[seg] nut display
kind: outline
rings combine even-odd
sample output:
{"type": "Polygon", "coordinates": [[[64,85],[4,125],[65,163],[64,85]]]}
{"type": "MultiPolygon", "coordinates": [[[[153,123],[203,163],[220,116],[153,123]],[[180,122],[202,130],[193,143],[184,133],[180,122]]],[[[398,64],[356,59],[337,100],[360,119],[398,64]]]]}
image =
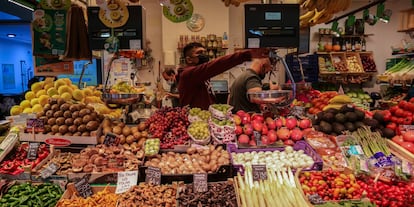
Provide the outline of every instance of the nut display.
{"type": "Polygon", "coordinates": [[[140,184],[132,187],[126,192],[120,195],[119,204],[118,202],[118,207],[142,206],[151,207],[157,207],[161,206],[170,207],[176,207],[176,200],[177,186],[176,182],[171,185],[159,185],[155,186],[148,184],[144,183],[140,183],[140,184]]]}
{"type": "Polygon", "coordinates": [[[232,181],[228,181],[226,182],[208,183],[208,192],[194,192],[193,185],[189,184],[180,185],[178,189],[178,197],[177,199],[178,203],[178,207],[196,206],[211,207],[222,207],[220,206],[236,207],[237,205],[235,189],[232,181]]]}
{"type": "Polygon", "coordinates": [[[338,56],[332,56],[332,59],[333,65],[336,71],[341,72],[346,72],[348,71],[347,66],[346,59],[345,61],[342,57],[338,56]]]}
{"type": "Polygon", "coordinates": [[[374,61],[372,56],[365,55],[361,55],[361,60],[363,67],[366,73],[367,72],[375,72],[377,71],[375,61],[374,61]]]}
{"type": "Polygon", "coordinates": [[[125,149],[121,146],[114,146],[98,145],[95,147],[89,147],[84,149],[78,154],[72,156],[71,163],[72,167],[71,171],[76,173],[79,172],[109,172],[129,170],[134,170],[138,169],[138,165],[142,163],[141,159],[143,158],[144,154],[143,150],[135,149],[131,149],[129,150],[125,149]]]}
{"type": "Polygon", "coordinates": [[[98,143],[103,144],[107,133],[111,133],[117,135],[119,138],[119,144],[124,145],[125,148],[142,148],[148,135],[147,129],[147,125],[143,122],[141,122],[135,126],[129,126],[124,123],[120,121],[116,121],[108,119],[104,119],[102,123],[102,131],[101,135],[98,140],[98,143]]]}
{"type": "Polygon", "coordinates": [[[220,146],[216,147],[212,145],[207,148],[197,148],[191,147],[187,149],[187,153],[182,153],[170,152],[159,154],[155,156],[150,158],[146,161],[144,165],[147,166],[157,167],[161,169],[161,174],[181,174],[204,173],[213,173],[217,171],[220,166],[229,164],[229,153],[220,146]]]}

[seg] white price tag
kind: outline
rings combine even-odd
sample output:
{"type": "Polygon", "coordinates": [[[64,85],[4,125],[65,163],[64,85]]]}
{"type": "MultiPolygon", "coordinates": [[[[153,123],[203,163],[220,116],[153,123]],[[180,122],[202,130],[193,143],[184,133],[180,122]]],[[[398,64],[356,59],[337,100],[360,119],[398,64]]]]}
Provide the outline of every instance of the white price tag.
{"type": "Polygon", "coordinates": [[[118,172],[118,176],[116,189],[115,193],[118,194],[119,194],[123,193],[127,191],[133,186],[137,185],[138,179],[138,171],[126,171],[124,172],[118,172]]]}

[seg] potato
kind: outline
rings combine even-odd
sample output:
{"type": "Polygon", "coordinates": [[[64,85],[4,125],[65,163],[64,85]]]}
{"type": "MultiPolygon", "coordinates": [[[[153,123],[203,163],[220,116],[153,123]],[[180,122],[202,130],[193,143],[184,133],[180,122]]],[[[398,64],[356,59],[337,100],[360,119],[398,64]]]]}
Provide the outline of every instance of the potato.
{"type": "Polygon", "coordinates": [[[122,128],[119,126],[115,126],[114,128],[113,126],[112,132],[117,135],[123,134],[122,133],[122,128]]]}
{"type": "Polygon", "coordinates": [[[186,151],[187,154],[191,155],[197,152],[197,149],[194,147],[189,147],[186,151]]]}
{"type": "Polygon", "coordinates": [[[130,127],[126,126],[125,125],[122,129],[122,134],[125,136],[129,136],[131,134],[131,130],[130,127]]]}
{"type": "Polygon", "coordinates": [[[131,144],[135,141],[135,140],[133,135],[129,135],[127,136],[126,137],[126,143],[131,144]]]}

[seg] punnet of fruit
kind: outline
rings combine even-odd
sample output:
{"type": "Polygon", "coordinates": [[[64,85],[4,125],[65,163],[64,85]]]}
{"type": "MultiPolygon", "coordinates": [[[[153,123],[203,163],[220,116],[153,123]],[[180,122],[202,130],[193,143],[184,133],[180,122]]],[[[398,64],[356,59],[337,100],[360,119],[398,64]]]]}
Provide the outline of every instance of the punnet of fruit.
{"type": "Polygon", "coordinates": [[[229,118],[232,114],[231,111],[233,107],[227,104],[213,104],[209,106],[209,111],[211,112],[211,116],[217,119],[222,120],[229,118]]]}

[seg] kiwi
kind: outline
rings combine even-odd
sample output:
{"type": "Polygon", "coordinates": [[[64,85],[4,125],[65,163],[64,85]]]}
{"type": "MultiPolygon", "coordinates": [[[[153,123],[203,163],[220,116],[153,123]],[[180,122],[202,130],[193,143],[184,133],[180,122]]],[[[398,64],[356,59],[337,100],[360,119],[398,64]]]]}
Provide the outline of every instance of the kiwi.
{"type": "Polygon", "coordinates": [[[59,126],[57,125],[53,125],[51,128],[51,132],[54,134],[58,133],[59,129],[59,126]]]}
{"type": "Polygon", "coordinates": [[[78,104],[72,104],[71,106],[70,104],[69,110],[72,112],[79,111],[80,110],[78,104]]]}
{"type": "Polygon", "coordinates": [[[51,106],[51,110],[53,110],[55,112],[59,110],[59,105],[58,104],[54,104],[51,106]]]}
{"type": "Polygon", "coordinates": [[[73,118],[66,118],[65,121],[65,125],[70,126],[73,124],[74,120],[73,118]]]}
{"type": "Polygon", "coordinates": [[[50,106],[51,105],[57,104],[57,99],[55,98],[49,98],[48,103],[49,101],[50,106]]]}
{"type": "Polygon", "coordinates": [[[93,131],[98,129],[99,125],[100,124],[96,121],[89,121],[86,125],[86,129],[90,131],[93,131]]]}
{"type": "Polygon", "coordinates": [[[73,132],[73,136],[81,136],[82,133],[78,131],[74,133],[73,132]]]}
{"type": "Polygon", "coordinates": [[[66,103],[66,100],[62,98],[58,98],[57,101],[57,103],[59,107],[63,104],[66,103]]]}
{"type": "Polygon", "coordinates": [[[77,126],[76,125],[72,125],[68,127],[68,131],[73,133],[77,132],[77,126]]]}
{"type": "Polygon", "coordinates": [[[86,131],[84,132],[82,132],[81,136],[90,136],[90,132],[86,131]]]}
{"type": "Polygon", "coordinates": [[[88,114],[84,116],[83,115],[82,121],[85,125],[86,124],[92,120],[89,114],[88,114]]]}
{"type": "Polygon", "coordinates": [[[43,111],[39,111],[41,112],[36,113],[36,117],[40,118],[44,116],[45,116],[45,112],[43,111]]]}
{"type": "Polygon", "coordinates": [[[59,133],[64,134],[68,132],[68,126],[66,125],[62,125],[60,126],[59,127],[59,133]]]}
{"type": "Polygon", "coordinates": [[[79,116],[82,117],[86,116],[84,115],[89,115],[91,112],[91,110],[86,108],[83,108],[85,109],[81,109],[79,112],[79,116]]]}
{"type": "Polygon", "coordinates": [[[74,119],[73,124],[74,122],[74,125],[78,126],[82,124],[83,122],[81,117],[77,117],[79,118],[74,119]]]}
{"type": "Polygon", "coordinates": [[[52,117],[53,118],[50,118],[47,120],[47,124],[50,125],[55,125],[56,123],[56,118],[52,117]]]}
{"type": "Polygon", "coordinates": [[[72,118],[76,119],[77,118],[79,117],[79,111],[75,111],[73,112],[72,113],[72,118]]]}
{"type": "Polygon", "coordinates": [[[64,111],[63,116],[65,118],[72,118],[72,113],[68,110],[66,111],[64,111]]]}
{"type": "Polygon", "coordinates": [[[81,132],[85,132],[86,130],[86,125],[84,124],[82,124],[77,127],[77,131],[81,132]]]}
{"type": "Polygon", "coordinates": [[[71,105],[68,103],[64,103],[60,106],[60,110],[62,111],[66,111],[69,110],[69,109],[71,105]]]}
{"type": "Polygon", "coordinates": [[[63,117],[60,117],[56,118],[56,125],[59,125],[60,126],[65,124],[65,118],[63,117]]]}
{"type": "Polygon", "coordinates": [[[63,111],[58,110],[60,111],[55,111],[53,115],[53,117],[58,118],[59,117],[63,117],[63,111]]]}
{"type": "Polygon", "coordinates": [[[51,109],[51,104],[48,103],[44,105],[43,108],[44,111],[47,111],[51,109]]]}

